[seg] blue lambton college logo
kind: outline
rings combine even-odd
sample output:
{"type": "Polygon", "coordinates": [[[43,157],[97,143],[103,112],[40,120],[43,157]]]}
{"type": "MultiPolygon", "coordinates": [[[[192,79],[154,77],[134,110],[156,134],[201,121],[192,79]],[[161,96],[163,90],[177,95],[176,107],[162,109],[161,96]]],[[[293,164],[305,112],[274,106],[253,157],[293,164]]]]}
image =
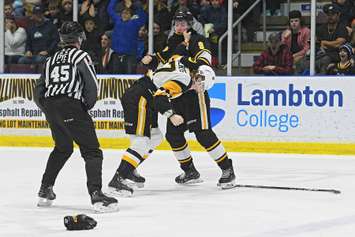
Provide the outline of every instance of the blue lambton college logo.
{"type": "MultiPolygon", "coordinates": [[[[223,104],[226,100],[226,84],[224,83],[215,83],[213,87],[209,90],[208,91],[209,97],[210,95],[211,100],[213,99],[214,101],[218,100],[219,101],[223,101],[223,104]]],[[[211,121],[212,127],[213,127],[222,121],[225,115],[225,113],[224,109],[220,108],[211,107],[210,112],[211,121]]]]}

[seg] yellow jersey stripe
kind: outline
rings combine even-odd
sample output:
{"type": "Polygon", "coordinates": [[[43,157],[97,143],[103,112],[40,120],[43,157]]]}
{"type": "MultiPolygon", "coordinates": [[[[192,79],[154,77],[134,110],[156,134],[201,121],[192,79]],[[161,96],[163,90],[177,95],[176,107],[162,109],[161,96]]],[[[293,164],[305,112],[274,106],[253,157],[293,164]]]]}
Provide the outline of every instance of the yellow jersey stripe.
{"type": "Polygon", "coordinates": [[[160,61],[164,64],[166,63],[166,60],[161,56],[159,52],[156,53],[158,54],[156,54],[160,61]]]}
{"type": "Polygon", "coordinates": [[[224,160],[227,156],[227,153],[225,153],[222,157],[216,160],[217,163],[219,163],[224,160]]]}
{"type": "Polygon", "coordinates": [[[220,142],[219,140],[211,146],[205,149],[208,151],[208,152],[212,150],[216,147],[221,144],[221,140],[220,142]]]}
{"type": "Polygon", "coordinates": [[[182,163],[186,163],[192,160],[192,157],[191,156],[189,157],[188,158],[183,160],[179,160],[179,163],[184,164],[182,163]]]}
{"type": "Polygon", "coordinates": [[[144,134],[145,123],[146,117],[146,107],[147,101],[144,97],[140,97],[139,103],[138,106],[138,119],[136,131],[136,135],[138,135],[143,136],[144,134]]]}
{"type": "Polygon", "coordinates": [[[205,130],[206,129],[208,129],[208,123],[207,114],[207,110],[206,106],[204,93],[198,93],[199,104],[200,110],[201,124],[201,128],[205,130]]]}
{"type": "Polygon", "coordinates": [[[188,145],[186,142],[184,145],[176,148],[172,148],[172,151],[181,151],[185,149],[188,145]]]}
{"type": "Polygon", "coordinates": [[[131,158],[129,156],[125,155],[123,155],[122,160],[125,160],[126,161],[132,165],[136,168],[137,168],[139,164],[131,158]]]}

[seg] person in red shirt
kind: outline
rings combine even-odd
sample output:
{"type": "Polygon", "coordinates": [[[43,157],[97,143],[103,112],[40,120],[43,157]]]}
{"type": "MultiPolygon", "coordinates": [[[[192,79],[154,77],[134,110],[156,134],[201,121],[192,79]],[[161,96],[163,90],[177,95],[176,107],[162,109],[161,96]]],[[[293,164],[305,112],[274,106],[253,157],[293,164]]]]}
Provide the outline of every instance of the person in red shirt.
{"type": "Polygon", "coordinates": [[[281,43],[281,39],[279,33],[272,33],[268,39],[268,48],[263,52],[262,52],[260,56],[253,65],[254,74],[273,75],[289,75],[293,74],[293,58],[292,54],[287,46],[287,45],[281,43]]]}
{"type": "Polygon", "coordinates": [[[306,55],[310,48],[310,43],[309,45],[310,37],[310,32],[309,28],[303,25],[301,12],[297,10],[289,12],[289,27],[282,34],[282,42],[287,45],[293,55],[293,58],[296,72],[301,72],[309,68],[309,60],[307,63],[306,55]]]}

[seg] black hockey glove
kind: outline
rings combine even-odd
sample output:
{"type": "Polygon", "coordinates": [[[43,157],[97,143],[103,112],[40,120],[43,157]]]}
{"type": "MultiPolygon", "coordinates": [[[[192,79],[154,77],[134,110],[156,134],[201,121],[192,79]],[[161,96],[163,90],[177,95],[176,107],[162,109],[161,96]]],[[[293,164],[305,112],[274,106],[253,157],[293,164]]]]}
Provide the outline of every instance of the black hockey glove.
{"type": "Polygon", "coordinates": [[[71,216],[65,216],[64,219],[64,224],[68,231],[69,230],[85,230],[94,229],[92,228],[96,227],[97,223],[94,219],[84,214],[79,214],[81,215],[71,216]]]}

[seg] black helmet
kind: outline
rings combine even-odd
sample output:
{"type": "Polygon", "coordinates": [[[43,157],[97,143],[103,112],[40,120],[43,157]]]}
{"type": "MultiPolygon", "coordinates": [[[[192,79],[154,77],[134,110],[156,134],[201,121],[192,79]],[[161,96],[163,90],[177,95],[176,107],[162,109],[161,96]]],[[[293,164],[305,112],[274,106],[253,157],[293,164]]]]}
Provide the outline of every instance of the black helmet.
{"type": "Polygon", "coordinates": [[[86,38],[85,33],[82,26],[77,22],[71,21],[67,21],[63,23],[59,31],[60,39],[63,44],[69,44],[78,42],[81,44],[86,38]]]}
{"type": "Polygon", "coordinates": [[[175,21],[185,21],[191,25],[192,25],[193,17],[193,15],[188,11],[179,10],[175,13],[174,20],[175,21]]]}

